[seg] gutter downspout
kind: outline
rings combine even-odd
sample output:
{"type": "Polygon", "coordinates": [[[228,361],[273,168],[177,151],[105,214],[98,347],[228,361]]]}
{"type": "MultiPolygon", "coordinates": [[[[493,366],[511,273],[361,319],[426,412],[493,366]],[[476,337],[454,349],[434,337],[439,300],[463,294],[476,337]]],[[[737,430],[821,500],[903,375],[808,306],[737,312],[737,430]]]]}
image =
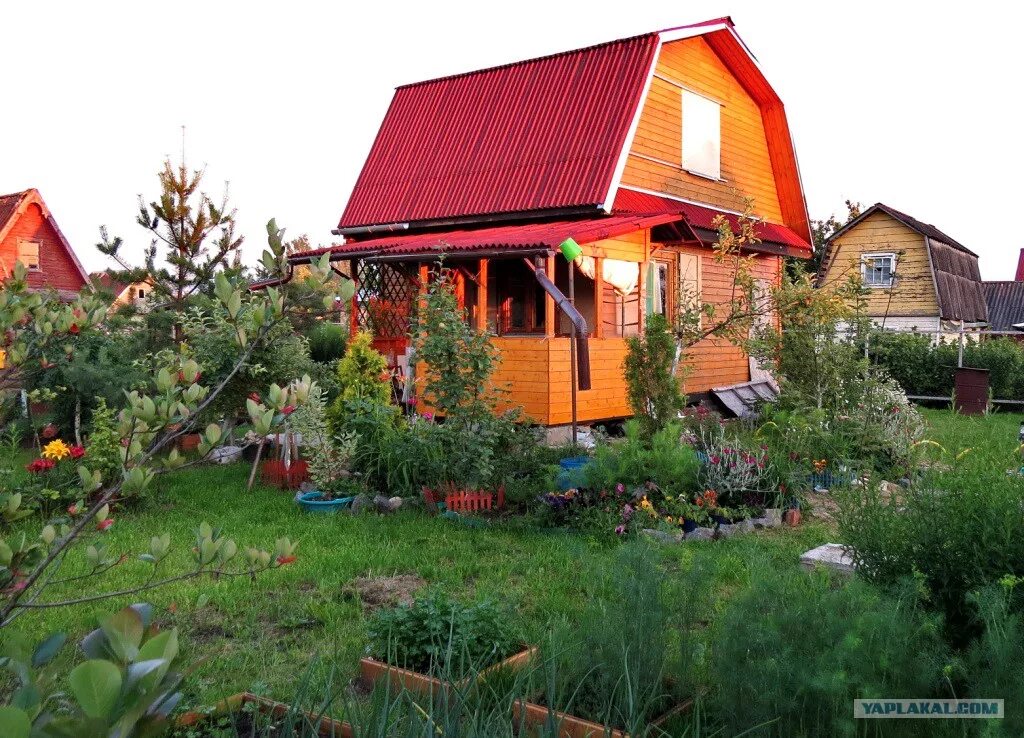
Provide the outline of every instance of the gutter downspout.
{"type": "Polygon", "coordinates": [[[538,282],[545,292],[553,298],[557,306],[570,320],[576,329],[576,368],[580,390],[591,390],[591,382],[588,341],[587,336],[589,331],[585,318],[570,301],[568,297],[562,293],[546,274],[543,260],[538,258],[536,264],[532,263],[529,258],[523,258],[524,263],[533,271],[538,282]]]}

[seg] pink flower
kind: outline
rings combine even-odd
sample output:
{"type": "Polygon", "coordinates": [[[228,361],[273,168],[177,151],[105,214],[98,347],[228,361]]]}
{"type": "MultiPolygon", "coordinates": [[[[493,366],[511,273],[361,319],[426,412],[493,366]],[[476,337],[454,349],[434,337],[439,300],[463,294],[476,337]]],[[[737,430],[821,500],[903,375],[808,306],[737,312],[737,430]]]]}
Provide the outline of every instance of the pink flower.
{"type": "Polygon", "coordinates": [[[619,495],[623,494],[625,490],[625,487],[623,483],[617,483],[615,489],[616,489],[616,493],[619,495]]]}
{"type": "Polygon", "coordinates": [[[713,456],[710,456],[709,460],[712,464],[716,464],[720,463],[721,459],[720,457],[716,455],[711,455],[713,456]]]}
{"type": "Polygon", "coordinates": [[[431,421],[434,417],[433,413],[429,412],[425,412],[422,416],[424,420],[431,421]]]}
{"type": "Polygon", "coordinates": [[[114,519],[109,517],[97,523],[97,530],[101,531],[105,531],[109,529],[114,523],[114,519]]]}
{"type": "Polygon", "coordinates": [[[621,524],[616,527],[614,532],[618,535],[624,535],[626,531],[626,526],[621,524]]]}

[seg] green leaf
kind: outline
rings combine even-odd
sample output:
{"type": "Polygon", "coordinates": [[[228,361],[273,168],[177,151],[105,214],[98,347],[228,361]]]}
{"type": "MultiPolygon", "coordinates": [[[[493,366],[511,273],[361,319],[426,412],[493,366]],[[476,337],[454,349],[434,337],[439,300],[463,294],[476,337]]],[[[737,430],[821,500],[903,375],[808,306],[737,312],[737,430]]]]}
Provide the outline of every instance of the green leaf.
{"type": "Polygon", "coordinates": [[[42,642],[35,650],[32,655],[31,663],[34,668],[38,668],[49,662],[66,641],[66,634],[60,633],[52,635],[42,642]]]}
{"type": "Polygon", "coordinates": [[[111,712],[116,704],[122,685],[122,677],[120,671],[113,663],[103,660],[89,660],[77,666],[69,675],[68,680],[71,691],[84,713],[90,718],[104,718],[111,712]]]}
{"type": "Polygon", "coordinates": [[[111,649],[122,663],[127,663],[133,660],[137,655],[144,631],[144,625],[143,618],[140,613],[131,608],[124,608],[101,621],[101,628],[109,643],[111,649]]]}
{"type": "Polygon", "coordinates": [[[31,730],[31,723],[27,714],[20,709],[12,706],[2,706],[0,709],[0,733],[7,738],[28,738],[31,730]]]}

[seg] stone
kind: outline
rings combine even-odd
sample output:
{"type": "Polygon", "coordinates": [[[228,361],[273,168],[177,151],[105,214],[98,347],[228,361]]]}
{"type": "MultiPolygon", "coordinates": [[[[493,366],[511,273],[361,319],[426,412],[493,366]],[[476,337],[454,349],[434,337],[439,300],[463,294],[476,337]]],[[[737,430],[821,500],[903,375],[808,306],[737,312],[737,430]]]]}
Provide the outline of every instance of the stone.
{"type": "Polygon", "coordinates": [[[782,522],[782,512],[781,508],[767,508],[764,510],[763,519],[767,520],[767,525],[765,527],[771,528],[780,527],[782,522]]]}
{"type": "Polygon", "coordinates": [[[715,529],[708,527],[699,527],[685,534],[685,540],[713,540],[715,536],[715,529]]]}
{"type": "Polygon", "coordinates": [[[678,543],[683,540],[684,535],[682,531],[677,531],[672,533],[655,529],[643,529],[642,534],[662,543],[669,544],[678,543]]]}
{"type": "Polygon", "coordinates": [[[735,524],[734,528],[737,528],[737,532],[744,533],[752,533],[755,529],[755,525],[751,519],[745,519],[735,524]]]}
{"type": "Polygon", "coordinates": [[[717,529],[717,538],[730,538],[742,532],[739,525],[735,524],[720,524],[717,529]]]}
{"type": "Polygon", "coordinates": [[[352,515],[359,515],[371,508],[373,502],[367,494],[359,494],[354,498],[349,510],[352,515]]]}
{"type": "Polygon", "coordinates": [[[397,496],[389,498],[382,495],[377,495],[373,501],[378,511],[384,513],[393,512],[402,506],[402,498],[397,496]]]}
{"type": "Polygon", "coordinates": [[[236,462],[241,458],[243,450],[242,447],[229,445],[216,448],[211,451],[209,458],[211,462],[221,464],[228,464],[236,462]]]}
{"type": "Polygon", "coordinates": [[[828,543],[810,550],[800,556],[800,565],[807,570],[812,570],[820,566],[825,567],[844,575],[850,575],[855,572],[856,567],[848,548],[840,544],[834,543],[828,543]]]}

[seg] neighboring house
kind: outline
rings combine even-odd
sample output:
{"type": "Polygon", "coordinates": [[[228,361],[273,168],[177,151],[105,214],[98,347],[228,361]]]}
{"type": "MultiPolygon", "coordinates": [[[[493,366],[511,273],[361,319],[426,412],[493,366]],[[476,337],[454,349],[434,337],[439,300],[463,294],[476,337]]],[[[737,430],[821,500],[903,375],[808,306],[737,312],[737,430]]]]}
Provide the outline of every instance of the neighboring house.
{"type": "Polygon", "coordinates": [[[876,203],[838,230],[828,241],[818,277],[818,284],[825,288],[842,283],[852,274],[860,276],[867,291],[867,313],[874,323],[886,329],[927,331],[935,335],[959,332],[960,328],[979,329],[988,325],[988,312],[976,254],[938,229],[881,203],[876,203]]]}
{"type": "Polygon", "coordinates": [[[988,309],[990,330],[1020,333],[1018,340],[1024,341],[1024,249],[1021,249],[1016,275],[1014,281],[991,281],[983,283],[988,309]]]}
{"type": "Polygon", "coordinates": [[[28,284],[31,289],[53,288],[65,299],[71,299],[88,283],[88,276],[71,247],[60,230],[37,189],[0,196],[0,279],[9,278],[17,261],[21,262],[28,268],[28,284]]]}
{"type": "MultiPolygon", "coordinates": [[[[782,102],[727,17],[398,88],[335,232],[346,238],[343,244],[291,256],[296,265],[325,252],[349,265],[358,285],[352,313],[352,330],[368,329],[394,366],[407,366],[409,319],[416,297],[438,256],[457,273],[457,294],[474,326],[491,333],[502,358],[494,383],[511,388],[507,401],[544,426],[570,423],[570,320],[587,329],[579,340],[578,420],[586,422],[630,416],[623,373],[627,337],[641,332],[646,316],[656,311],[671,318],[680,300],[696,295],[709,303],[729,301],[730,270],[713,259],[714,218],[721,214],[734,223],[749,195],[760,218],[752,271],[765,289],[779,282],[783,256],[809,257],[809,222],[793,145],[782,102]],[[569,291],[569,266],[557,250],[570,236],[583,247],[574,278],[576,312],[561,301],[569,291]]],[[[688,393],[747,382],[760,372],[740,349],[721,340],[706,340],[689,351],[688,393]]]]}
{"type": "Polygon", "coordinates": [[[90,275],[90,279],[100,288],[112,294],[114,298],[112,305],[113,310],[125,305],[131,305],[142,308],[146,300],[151,294],[153,287],[149,281],[143,281],[127,284],[120,282],[109,272],[95,272],[90,275]]]}

